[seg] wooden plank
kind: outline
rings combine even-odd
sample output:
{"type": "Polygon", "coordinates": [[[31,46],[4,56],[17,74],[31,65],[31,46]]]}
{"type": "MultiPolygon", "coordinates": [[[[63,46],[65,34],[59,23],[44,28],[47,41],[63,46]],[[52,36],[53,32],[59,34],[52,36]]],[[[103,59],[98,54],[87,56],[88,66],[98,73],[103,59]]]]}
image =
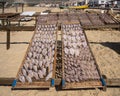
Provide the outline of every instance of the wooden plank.
{"type": "Polygon", "coordinates": [[[5,9],[4,5],[5,5],[6,2],[2,2],[2,13],[4,13],[5,9]]]}
{"type": "Polygon", "coordinates": [[[49,81],[45,82],[41,82],[43,81],[39,82],[34,82],[30,84],[31,83],[24,83],[22,84],[21,82],[17,82],[17,85],[12,89],[35,89],[33,88],[37,89],[41,89],[39,88],[46,89],[46,88],[49,89],[50,87],[50,82],[49,81]]]}
{"type": "Polygon", "coordinates": [[[64,50],[64,45],[63,34],[63,30],[61,30],[61,35],[62,39],[61,37],[62,45],[62,78],[64,81],[64,52],[63,48],[64,50]]]}
{"type": "Polygon", "coordinates": [[[61,84],[62,79],[61,81],[62,78],[58,78],[56,79],[55,80],[55,86],[60,86],[61,84]]]}
{"type": "Polygon", "coordinates": [[[36,26],[0,26],[0,31],[4,30],[7,31],[5,30],[16,31],[34,31],[35,27],[36,26]]]}
{"type": "Polygon", "coordinates": [[[107,85],[107,87],[120,87],[120,78],[116,78],[114,79],[107,79],[105,80],[107,85]]]}
{"type": "Polygon", "coordinates": [[[87,29],[94,29],[107,28],[120,28],[120,25],[116,24],[114,25],[110,25],[98,26],[82,26],[82,28],[87,29]]]}
{"type": "Polygon", "coordinates": [[[6,85],[6,86],[10,85],[11,86],[14,79],[15,78],[6,78],[2,77],[4,78],[0,78],[0,85],[6,85]]]}
{"type": "Polygon", "coordinates": [[[93,80],[91,81],[85,81],[77,83],[73,82],[74,83],[67,83],[63,89],[75,89],[88,88],[100,88],[101,87],[102,89],[101,82],[96,80],[97,81],[93,80]]]}
{"type": "Polygon", "coordinates": [[[10,47],[10,30],[7,30],[7,46],[6,44],[7,51],[10,47]]]}
{"type": "Polygon", "coordinates": [[[58,29],[56,32],[56,40],[55,49],[55,53],[53,66],[53,74],[52,79],[55,79],[56,67],[56,63],[57,51],[57,42],[58,34],[57,36],[58,29]]]}
{"type": "Polygon", "coordinates": [[[24,3],[22,3],[22,13],[24,10],[24,3]]]}

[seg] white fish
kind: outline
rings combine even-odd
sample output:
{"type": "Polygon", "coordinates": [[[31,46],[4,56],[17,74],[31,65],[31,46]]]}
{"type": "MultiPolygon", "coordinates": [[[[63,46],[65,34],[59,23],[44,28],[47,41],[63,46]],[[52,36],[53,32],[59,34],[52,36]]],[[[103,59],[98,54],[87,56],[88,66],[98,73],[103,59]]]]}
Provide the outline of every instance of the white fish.
{"type": "Polygon", "coordinates": [[[49,72],[53,70],[53,64],[50,64],[49,68],[49,72]]]}
{"type": "Polygon", "coordinates": [[[46,68],[43,67],[41,71],[42,71],[43,75],[46,76],[46,68]]]}
{"type": "Polygon", "coordinates": [[[40,78],[44,78],[43,74],[41,70],[40,71],[39,69],[38,74],[40,78]]]}
{"type": "Polygon", "coordinates": [[[23,76],[19,76],[19,80],[23,83],[25,83],[25,77],[23,76]]]}
{"type": "Polygon", "coordinates": [[[68,48],[64,48],[65,52],[65,54],[68,54],[69,52],[68,48]]]}
{"type": "Polygon", "coordinates": [[[38,65],[39,62],[37,58],[35,61],[35,65],[38,65]]]}
{"type": "Polygon", "coordinates": [[[35,66],[34,64],[33,69],[36,73],[37,71],[38,70],[36,65],[35,66]]]}
{"type": "Polygon", "coordinates": [[[32,78],[33,76],[33,71],[31,70],[29,70],[27,71],[29,76],[32,78]]]}
{"type": "Polygon", "coordinates": [[[33,75],[37,81],[38,79],[39,81],[38,73],[34,72],[33,71],[33,75]]]}
{"type": "Polygon", "coordinates": [[[39,66],[41,69],[42,65],[42,61],[39,61],[39,66]]]}
{"type": "Polygon", "coordinates": [[[32,53],[30,52],[28,52],[28,57],[31,58],[32,57],[32,53]]]}
{"type": "Polygon", "coordinates": [[[79,49],[75,49],[75,55],[76,57],[79,56],[79,49]]]}
{"type": "Polygon", "coordinates": [[[75,51],[73,48],[70,48],[70,54],[73,55],[74,55],[75,51]]]}
{"type": "Polygon", "coordinates": [[[24,70],[28,70],[29,64],[27,63],[26,63],[22,66],[26,69],[24,70]]]}
{"type": "Polygon", "coordinates": [[[45,79],[46,81],[50,79],[51,77],[52,79],[52,71],[50,71],[48,75],[47,75],[45,79]]]}
{"type": "Polygon", "coordinates": [[[26,70],[23,68],[22,67],[22,72],[25,77],[27,74],[26,70]]]}
{"type": "Polygon", "coordinates": [[[32,69],[32,64],[31,63],[27,66],[30,66],[27,68],[32,69]]]}
{"type": "Polygon", "coordinates": [[[32,81],[31,76],[27,75],[29,76],[26,76],[26,80],[30,83],[32,83],[32,81]]]}

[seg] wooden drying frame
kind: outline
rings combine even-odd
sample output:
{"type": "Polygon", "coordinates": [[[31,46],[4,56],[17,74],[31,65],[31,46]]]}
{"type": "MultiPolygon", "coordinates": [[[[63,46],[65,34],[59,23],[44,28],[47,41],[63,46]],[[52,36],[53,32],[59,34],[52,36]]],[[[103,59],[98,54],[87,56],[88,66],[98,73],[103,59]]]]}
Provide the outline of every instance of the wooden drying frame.
{"type": "MultiPolygon", "coordinates": [[[[75,89],[88,88],[103,88],[102,83],[100,80],[88,80],[90,81],[85,80],[87,81],[83,81],[76,83],[77,82],[67,83],[65,81],[65,86],[61,88],[64,89],[75,89]]],[[[87,44],[92,56],[93,56],[93,58],[95,62],[98,73],[100,77],[101,78],[102,78],[99,68],[96,62],[96,60],[94,56],[88,43],[88,41],[85,33],[83,29],[83,33],[85,37],[87,44]]],[[[64,81],[64,58],[63,60],[64,56],[63,48],[64,49],[63,41],[64,43],[63,38],[63,32],[61,32],[62,34],[62,69],[63,73],[62,78],[64,81]]]]}
{"type": "MultiPolygon", "coordinates": [[[[47,81],[44,81],[45,79],[42,79],[42,81],[40,80],[39,81],[35,81],[36,82],[28,83],[28,82],[22,83],[22,82],[17,82],[17,83],[15,87],[13,87],[13,89],[28,89],[28,88],[31,88],[34,89],[35,88],[35,89],[39,89],[40,88],[40,89],[49,89],[50,88],[50,84],[51,84],[50,80],[47,81]]],[[[19,74],[21,72],[21,69],[24,64],[24,62],[28,52],[28,53],[32,43],[32,41],[35,35],[37,30],[37,26],[36,27],[32,38],[25,54],[21,65],[20,65],[17,75],[16,75],[16,81],[18,79],[19,74]]],[[[54,57],[55,58],[53,63],[53,68],[57,66],[55,66],[56,65],[56,60],[55,59],[56,59],[56,51],[54,57]]],[[[53,74],[55,74],[55,70],[53,70],[53,74]]],[[[58,50],[56,49],[56,45],[55,45],[55,51],[58,50]]],[[[56,35],[57,35],[57,30],[56,30],[56,35]]],[[[54,78],[54,75],[51,77],[54,78]]],[[[56,37],[56,38],[58,38],[56,37]]],[[[57,44],[57,43],[56,43],[57,44]]]]}

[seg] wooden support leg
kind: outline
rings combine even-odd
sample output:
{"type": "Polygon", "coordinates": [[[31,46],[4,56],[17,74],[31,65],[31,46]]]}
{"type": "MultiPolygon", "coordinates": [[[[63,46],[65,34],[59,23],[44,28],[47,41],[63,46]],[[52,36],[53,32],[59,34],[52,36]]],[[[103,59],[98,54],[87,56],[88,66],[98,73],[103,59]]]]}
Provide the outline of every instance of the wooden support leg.
{"type": "Polygon", "coordinates": [[[37,16],[35,16],[35,27],[37,23],[37,16]]]}
{"type": "Polygon", "coordinates": [[[18,12],[18,4],[16,4],[16,12],[18,12]]]}
{"type": "Polygon", "coordinates": [[[24,4],[22,4],[22,13],[24,10],[24,4]]]}
{"type": "Polygon", "coordinates": [[[20,19],[18,22],[18,26],[20,26],[20,19]]]}
{"type": "Polygon", "coordinates": [[[4,23],[5,20],[2,20],[2,26],[6,25],[5,24],[5,21],[4,23]]]}
{"type": "Polygon", "coordinates": [[[5,3],[3,1],[2,6],[2,13],[4,13],[4,7],[5,3]]]}
{"type": "Polygon", "coordinates": [[[7,30],[7,47],[6,45],[7,51],[10,47],[10,30],[7,30]]]}

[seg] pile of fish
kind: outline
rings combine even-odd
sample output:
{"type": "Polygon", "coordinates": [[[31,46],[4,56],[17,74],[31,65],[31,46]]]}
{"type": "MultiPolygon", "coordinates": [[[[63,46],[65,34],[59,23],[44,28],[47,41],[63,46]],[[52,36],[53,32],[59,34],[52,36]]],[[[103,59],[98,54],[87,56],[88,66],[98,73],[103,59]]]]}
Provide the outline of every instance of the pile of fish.
{"type": "Polygon", "coordinates": [[[34,34],[30,47],[29,45],[29,49],[26,55],[26,57],[23,63],[23,65],[20,71],[18,78],[19,81],[23,83],[27,82],[32,83],[34,81],[38,80],[42,80],[44,79],[46,81],[50,79],[51,77],[52,79],[52,73],[54,60],[56,44],[56,31],[57,29],[56,24],[47,24],[43,25],[39,24],[40,25],[37,25],[35,34],[34,34]]]}
{"type": "Polygon", "coordinates": [[[63,24],[62,27],[63,37],[62,35],[63,45],[63,60],[64,68],[63,79],[64,77],[65,81],[70,82],[79,82],[87,80],[99,80],[100,78],[97,68],[96,63],[90,50],[88,45],[83,31],[80,24],[63,24]]]}

